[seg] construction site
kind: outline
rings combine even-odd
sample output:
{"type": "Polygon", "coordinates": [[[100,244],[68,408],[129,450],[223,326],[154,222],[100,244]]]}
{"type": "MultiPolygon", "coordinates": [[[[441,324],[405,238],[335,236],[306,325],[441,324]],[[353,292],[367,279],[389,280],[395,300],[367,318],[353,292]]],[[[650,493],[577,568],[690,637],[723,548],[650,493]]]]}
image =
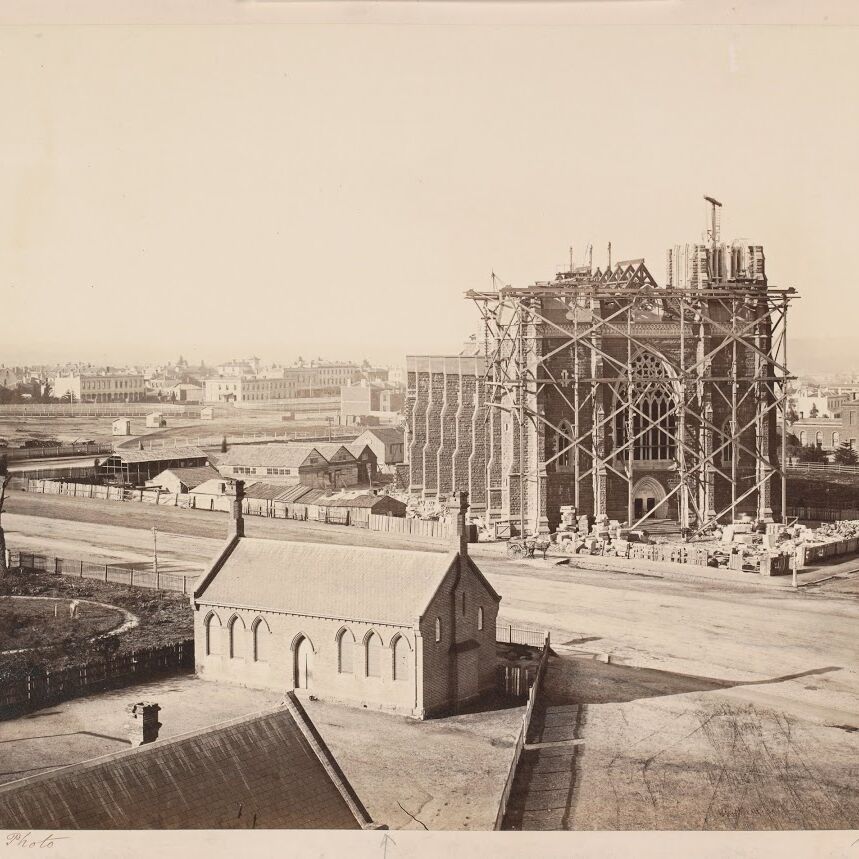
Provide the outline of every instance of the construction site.
{"type": "Polygon", "coordinates": [[[479,314],[482,329],[459,355],[407,356],[409,492],[430,505],[460,488],[469,490],[473,513],[498,536],[570,533],[607,542],[644,533],[675,541],[710,537],[730,525],[741,531],[775,529],[787,507],[785,433],[789,374],[787,363],[787,317],[796,290],[768,283],[763,247],[746,240],[722,241],[720,228],[721,202],[706,196],[706,227],[699,242],[673,246],[667,251],[665,284],[658,284],[642,258],[612,262],[610,243],[605,269],[595,268],[590,245],[582,265],[571,264],[553,280],[516,288],[493,278],[490,289],[466,292],[479,314]]]}

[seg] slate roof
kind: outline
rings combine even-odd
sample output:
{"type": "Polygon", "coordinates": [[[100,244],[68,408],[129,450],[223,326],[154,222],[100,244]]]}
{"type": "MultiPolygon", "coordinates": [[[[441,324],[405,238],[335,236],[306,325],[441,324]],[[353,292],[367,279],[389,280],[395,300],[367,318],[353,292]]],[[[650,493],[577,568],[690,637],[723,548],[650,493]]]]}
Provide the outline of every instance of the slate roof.
{"type": "Polygon", "coordinates": [[[186,446],[184,447],[168,447],[145,450],[122,448],[111,454],[108,458],[118,458],[127,463],[164,462],[181,459],[199,458],[209,460],[209,455],[199,447],[186,446]]]}
{"type": "Polygon", "coordinates": [[[220,456],[218,462],[218,466],[257,466],[280,467],[299,467],[314,452],[319,456],[321,461],[325,462],[325,457],[316,445],[301,445],[272,443],[259,445],[235,445],[220,456]]]}
{"type": "Polygon", "coordinates": [[[422,615],[455,559],[455,553],[439,553],[249,538],[238,540],[229,555],[204,574],[195,586],[194,599],[201,604],[289,612],[293,614],[410,626],[422,615]]]}
{"type": "Polygon", "coordinates": [[[149,481],[151,483],[157,482],[162,476],[168,473],[173,475],[179,479],[189,490],[195,488],[208,480],[221,478],[219,472],[210,466],[200,466],[198,467],[186,467],[168,468],[161,472],[149,481]]]}
{"type": "Polygon", "coordinates": [[[212,829],[219,828],[360,829],[373,827],[368,814],[296,698],[290,694],[282,707],[216,725],[202,731],[144,745],[0,786],[0,827],[7,829],[212,829]]]}

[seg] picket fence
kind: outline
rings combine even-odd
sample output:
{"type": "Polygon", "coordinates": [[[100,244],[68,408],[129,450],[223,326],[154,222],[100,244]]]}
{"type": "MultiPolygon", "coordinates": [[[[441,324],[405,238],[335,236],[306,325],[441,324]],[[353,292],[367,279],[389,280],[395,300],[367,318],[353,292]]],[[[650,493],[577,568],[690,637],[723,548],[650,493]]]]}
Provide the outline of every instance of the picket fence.
{"type": "Polygon", "coordinates": [[[135,684],[156,677],[161,677],[194,670],[194,640],[188,639],[182,642],[134,651],[124,654],[101,657],[79,666],[72,666],[52,671],[33,670],[24,676],[0,679],[0,719],[11,718],[26,712],[84,695],[135,684]]]}
{"type": "Polygon", "coordinates": [[[542,652],[534,681],[529,690],[527,704],[515,746],[510,768],[500,800],[494,827],[496,831],[502,829],[516,775],[528,736],[531,724],[533,713],[547,667],[550,651],[550,635],[546,631],[542,652]]]}

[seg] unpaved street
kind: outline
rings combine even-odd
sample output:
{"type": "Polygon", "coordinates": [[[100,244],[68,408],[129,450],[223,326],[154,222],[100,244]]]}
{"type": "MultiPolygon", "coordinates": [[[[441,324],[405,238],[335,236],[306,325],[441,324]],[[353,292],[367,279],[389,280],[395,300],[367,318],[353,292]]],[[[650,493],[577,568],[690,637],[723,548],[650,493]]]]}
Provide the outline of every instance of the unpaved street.
{"type": "MultiPolygon", "coordinates": [[[[500,614],[513,623],[550,629],[559,660],[553,663],[555,705],[550,722],[568,744],[540,750],[544,759],[556,756],[548,771],[537,769],[532,785],[520,785],[529,825],[578,828],[741,828],[755,825],[770,828],[859,828],[859,673],[859,601],[847,595],[705,583],[697,584],[577,569],[540,562],[516,563],[482,557],[477,561],[503,598],[500,614]],[[589,658],[612,659],[612,665],[589,658]]],[[[22,515],[22,497],[35,513],[42,498],[15,495],[6,522],[11,548],[23,541],[49,552],[99,549],[118,558],[147,557],[152,520],[158,519],[159,545],[174,564],[201,568],[222,543],[225,517],[135,505],[113,505],[105,516],[88,502],[61,499],[82,523],[56,518],[60,507],[50,506],[51,518],[22,515]]],[[[300,523],[250,519],[248,534],[289,539],[387,542],[360,529],[306,528],[300,523]]]]}

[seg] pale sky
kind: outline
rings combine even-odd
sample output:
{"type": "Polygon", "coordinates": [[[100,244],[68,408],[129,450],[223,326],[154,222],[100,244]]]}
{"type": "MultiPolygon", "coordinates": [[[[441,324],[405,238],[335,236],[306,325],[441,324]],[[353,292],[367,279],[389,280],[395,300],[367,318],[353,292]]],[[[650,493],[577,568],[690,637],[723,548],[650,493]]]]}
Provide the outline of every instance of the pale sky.
{"type": "Polygon", "coordinates": [[[800,290],[790,326],[794,337],[853,336],[859,302],[850,275],[859,207],[859,33],[848,28],[494,27],[473,23],[463,26],[0,27],[0,364],[80,359],[107,363],[163,361],[177,357],[215,362],[250,353],[278,362],[320,355],[400,364],[406,353],[452,353],[480,322],[476,309],[461,296],[470,288],[488,288],[491,270],[515,286],[552,277],[572,244],[580,257],[590,241],[601,266],[611,239],[614,259],[644,256],[657,281],[664,282],[666,247],[700,238],[706,193],[723,201],[723,238],[744,237],[764,245],[770,282],[800,290]]]}

